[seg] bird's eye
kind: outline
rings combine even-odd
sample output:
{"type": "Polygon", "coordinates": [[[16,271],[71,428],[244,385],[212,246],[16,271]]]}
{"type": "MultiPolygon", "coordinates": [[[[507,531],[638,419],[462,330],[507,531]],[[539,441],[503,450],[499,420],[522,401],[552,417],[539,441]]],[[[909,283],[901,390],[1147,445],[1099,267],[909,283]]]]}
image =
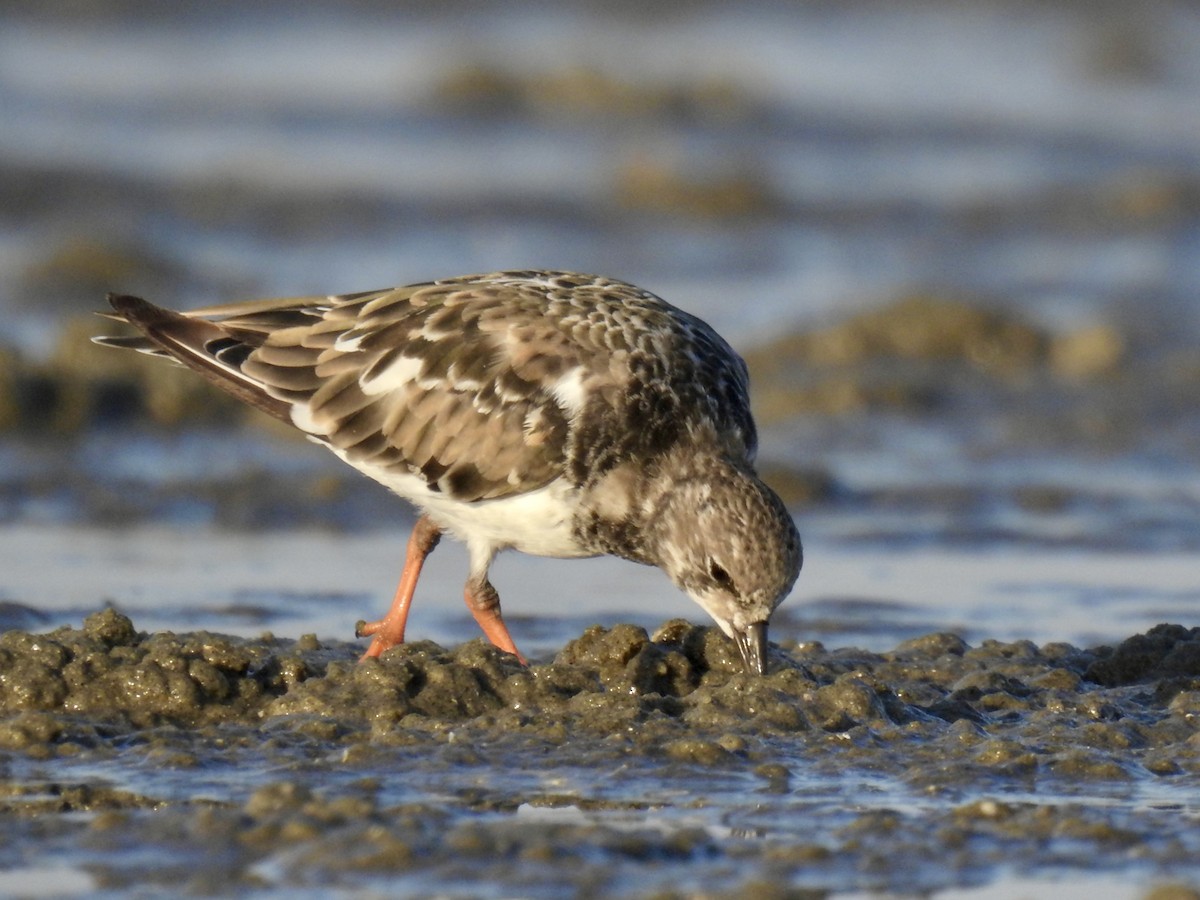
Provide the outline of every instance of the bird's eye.
{"type": "Polygon", "coordinates": [[[734,587],[732,578],[728,572],[718,563],[714,560],[709,560],[709,575],[719,586],[729,591],[733,591],[734,587]]]}

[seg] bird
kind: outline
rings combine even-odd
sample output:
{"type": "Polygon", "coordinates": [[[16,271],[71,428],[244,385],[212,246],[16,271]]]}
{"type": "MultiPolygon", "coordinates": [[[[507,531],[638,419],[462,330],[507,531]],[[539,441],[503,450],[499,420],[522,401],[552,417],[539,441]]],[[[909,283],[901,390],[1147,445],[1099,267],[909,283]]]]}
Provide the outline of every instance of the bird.
{"type": "Polygon", "coordinates": [[[766,673],[769,618],[797,581],[804,554],[796,524],[779,496],[756,475],[757,432],[750,408],[749,375],[743,359],[706,322],[629,283],[601,276],[537,269],[453,277],[373,291],[240,302],[180,312],[129,295],[108,294],[112,311],[100,314],[133,326],[138,334],[93,337],[101,345],[135,350],[179,362],[239,399],[295,427],[353,467],[413,504],[419,511],[393,601],[383,618],[356,626],[356,637],[371,637],[363,661],[403,643],[410,608],[424,561],[445,532],[465,543],[469,561],[463,599],[489,642],[526,664],[501,615],[500,598],[487,573],[498,552],[509,550],[555,558],[614,556],[659,568],[703,609],[735,644],[747,673],[766,673]]]}

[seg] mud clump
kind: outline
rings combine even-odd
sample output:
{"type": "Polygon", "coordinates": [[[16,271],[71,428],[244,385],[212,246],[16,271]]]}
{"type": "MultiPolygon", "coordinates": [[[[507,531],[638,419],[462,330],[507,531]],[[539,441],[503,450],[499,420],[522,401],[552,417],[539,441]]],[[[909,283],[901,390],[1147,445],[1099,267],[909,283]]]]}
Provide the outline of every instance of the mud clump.
{"type": "Polygon", "coordinates": [[[650,119],[660,123],[666,118],[685,123],[740,125],[762,115],[760,107],[733,82],[719,79],[675,85],[651,86],[613,78],[600,71],[576,66],[530,74],[519,73],[492,66],[473,64],[448,71],[435,87],[432,99],[434,108],[462,110],[476,116],[529,117],[571,120],[606,118],[611,120],[650,119]]]}
{"type": "MultiPolygon", "coordinates": [[[[0,429],[31,434],[77,434],[86,429],[117,423],[141,422],[159,428],[173,429],[183,424],[230,425],[261,418],[184,367],[168,365],[142,354],[119,352],[93,344],[90,336],[124,330],[90,315],[66,320],[53,353],[45,360],[28,360],[15,351],[0,349],[0,429]]],[[[98,307],[104,294],[98,294],[92,304],[98,307]]]]}
{"type": "Polygon", "coordinates": [[[847,365],[882,357],[902,359],[962,360],[981,369],[1000,372],[1013,371],[1026,367],[1046,354],[1047,337],[1019,319],[954,300],[926,295],[912,295],[882,309],[851,318],[837,325],[794,338],[797,350],[813,363],[821,365],[847,365]]]}
{"type": "Polygon", "coordinates": [[[1021,316],[956,297],[933,294],[915,294],[833,324],[777,338],[746,353],[756,387],[755,403],[759,416],[768,423],[798,414],[845,414],[867,409],[892,409],[918,413],[944,408],[961,390],[968,395],[1015,393],[1024,396],[1035,385],[1038,391],[1058,395],[1116,375],[1126,368],[1131,354],[1124,336],[1113,324],[1097,323],[1059,334],[1042,329],[1021,316]]]}
{"type": "Polygon", "coordinates": [[[156,727],[247,726],[280,721],[336,741],[349,734],[412,738],[461,725],[493,733],[535,735],[558,743],[579,736],[622,737],[631,752],[657,752],[710,765],[746,755],[756,742],[786,735],[860,733],[891,742],[910,730],[957,748],[939,772],[1031,768],[1113,777],[1169,746],[1179,767],[1200,771],[1200,746],[1182,740],[1173,716],[1200,693],[1200,630],[1165,624],[1114,647],[1083,650],[1063,645],[988,642],[973,648],[954,635],[936,634],[906,642],[886,654],[806,645],[802,652],[772,646],[767,676],[747,676],[730,641],[716,629],[672,619],[652,636],[639,626],[590,627],[548,661],[523,668],[515,659],[478,640],[450,650],[429,642],[408,643],[360,664],[353,645],[317,641],[249,640],[209,634],[144,634],[123,614],[109,608],[88,617],[80,629],[62,628],[42,636],[12,629],[0,637],[0,747],[48,751],[78,735],[80,723],[118,735],[156,727]],[[1079,757],[1081,735],[1089,761],[1079,757]]]}
{"type": "Polygon", "coordinates": [[[1114,648],[1099,648],[1096,660],[1086,669],[1085,676],[1090,680],[1110,687],[1147,682],[1185,683],[1191,689],[1200,689],[1200,628],[1187,629],[1181,626],[1164,624],[1155,627],[1145,634],[1133,636],[1114,648]]]}
{"type": "Polygon", "coordinates": [[[654,213],[714,220],[759,217],[776,213],[783,205],[770,186],[753,170],[734,170],[709,173],[693,173],[680,169],[669,161],[640,158],[628,162],[616,173],[613,189],[613,199],[626,208],[654,213]]]}
{"type": "Polygon", "coordinates": [[[264,692],[276,689],[278,664],[268,666],[269,652],[263,647],[201,632],[178,637],[170,634],[148,635],[138,633],[128,618],[110,609],[88,616],[81,630],[62,629],[43,636],[12,630],[0,635],[0,708],[7,712],[54,710],[122,721],[131,727],[146,727],[166,721],[195,724],[243,716],[257,707],[264,692]]]}

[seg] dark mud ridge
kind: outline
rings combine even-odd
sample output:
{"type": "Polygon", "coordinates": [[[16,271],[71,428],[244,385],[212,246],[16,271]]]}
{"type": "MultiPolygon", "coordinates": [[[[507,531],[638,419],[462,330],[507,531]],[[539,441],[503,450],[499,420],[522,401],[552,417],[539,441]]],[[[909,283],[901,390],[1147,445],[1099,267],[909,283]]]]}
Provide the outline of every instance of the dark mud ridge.
{"type": "Polygon", "coordinates": [[[358,664],[356,646],[307,638],[246,640],[211,634],[140,634],[128,618],[111,609],[88,616],[81,629],[0,634],[0,869],[34,848],[56,847],[104,888],[169,886],[202,894],[296,885],[404,886],[409,893],[474,893],[482,884],[535,897],[567,889],[604,894],[775,896],[778,887],[926,890],[985,881],[1018,858],[1033,868],[1142,866],[1142,873],[1196,878],[1200,849],[1194,790],[1200,771],[1200,629],[1164,624],[1111,648],[988,642],[974,648],[952,634],[930,634],[880,654],[808,644],[772,650],[769,676],[744,675],[731,644],[715,630],[671,620],[652,638],[634,626],[591,627],[549,661],[526,668],[479,640],[451,650],[419,641],[358,664]],[[1153,803],[1091,803],[1090,797],[1170,796],[1176,785],[1191,811],[1153,803]],[[215,852],[220,866],[197,864],[215,852]]]}

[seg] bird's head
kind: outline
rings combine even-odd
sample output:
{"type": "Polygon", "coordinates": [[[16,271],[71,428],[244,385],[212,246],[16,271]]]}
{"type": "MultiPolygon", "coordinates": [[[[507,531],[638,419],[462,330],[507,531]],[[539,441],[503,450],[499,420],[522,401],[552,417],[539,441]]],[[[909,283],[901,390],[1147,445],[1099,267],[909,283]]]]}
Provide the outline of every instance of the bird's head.
{"type": "Polygon", "coordinates": [[[666,495],[658,523],[658,562],[674,583],[706,610],[738,647],[747,670],[761,674],[766,670],[767,627],[771,614],[792,589],[802,564],[802,546],[794,521],[777,495],[749,471],[721,460],[681,478],[666,495]]]}

